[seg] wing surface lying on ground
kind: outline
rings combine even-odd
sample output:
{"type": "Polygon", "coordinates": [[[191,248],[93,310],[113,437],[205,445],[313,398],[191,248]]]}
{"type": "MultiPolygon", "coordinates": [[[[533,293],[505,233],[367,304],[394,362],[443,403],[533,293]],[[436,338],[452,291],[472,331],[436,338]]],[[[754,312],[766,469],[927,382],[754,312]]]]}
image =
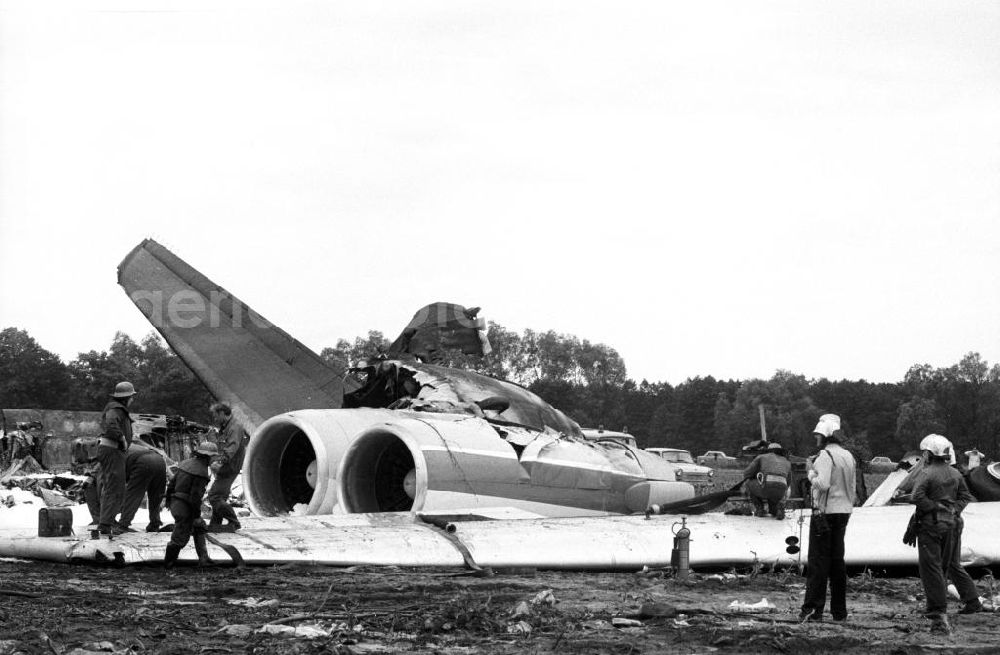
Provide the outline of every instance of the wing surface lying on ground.
{"type": "MultiPolygon", "coordinates": [[[[681,518],[677,516],[627,516],[449,521],[446,515],[429,525],[427,519],[408,512],[330,516],[247,518],[240,532],[215,534],[216,540],[236,549],[245,563],[267,565],[289,562],[305,562],[344,566],[365,565],[484,567],[526,567],[573,570],[634,570],[671,565],[671,543],[681,518]]],[[[791,510],[783,520],[711,513],[687,517],[686,525],[691,531],[690,563],[694,568],[763,565],[795,566],[807,562],[810,510],[791,510]],[[793,540],[801,549],[788,549],[793,540]]],[[[161,562],[169,534],[140,532],[123,535],[112,540],[81,537],[6,537],[0,532],[0,556],[69,562],[77,560],[115,562],[123,564],[161,562]]],[[[845,540],[846,564],[859,567],[917,566],[917,549],[904,545],[901,539],[913,506],[857,507],[848,524],[845,540]]],[[[961,559],[964,566],[984,566],[1000,564],[1000,502],[971,503],[966,510],[961,559]]],[[[230,559],[213,544],[209,552],[215,560],[227,563],[230,559]]],[[[193,547],[183,549],[180,560],[190,562],[196,559],[193,547]]]]}

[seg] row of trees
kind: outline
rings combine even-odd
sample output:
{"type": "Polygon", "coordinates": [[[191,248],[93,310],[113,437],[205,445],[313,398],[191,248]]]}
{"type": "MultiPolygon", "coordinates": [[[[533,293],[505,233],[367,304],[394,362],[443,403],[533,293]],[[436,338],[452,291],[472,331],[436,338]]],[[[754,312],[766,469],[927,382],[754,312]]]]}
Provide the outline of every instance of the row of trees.
{"type": "MultiPolygon", "coordinates": [[[[864,459],[878,453],[897,457],[915,448],[921,438],[932,431],[947,435],[962,450],[976,447],[994,456],[1000,451],[1000,366],[991,366],[974,352],[951,367],[913,366],[899,383],[814,379],[780,370],[768,380],[718,380],[710,376],[691,378],[678,385],[628,379],[624,361],[613,348],[552,331],[516,333],[492,322],[488,330],[493,352],[483,359],[453,353],[445,364],[468,369],[525,386],[585,426],[627,430],[636,436],[641,446],[673,446],[699,452],[712,448],[732,452],[760,436],[758,408],[763,405],[768,436],[799,455],[812,451],[811,431],[820,413],[838,412],[853,446],[864,459]]],[[[9,327],[0,332],[0,407],[99,409],[117,380],[130,379],[143,391],[134,404],[134,410],[181,415],[196,421],[207,421],[208,392],[153,332],[138,344],[125,334],[116,334],[108,351],[82,353],[67,365],[37,344],[25,331],[9,327]]],[[[377,330],[352,340],[343,339],[320,353],[325,360],[342,368],[384,353],[390,341],[377,330]]]]}
{"type": "MultiPolygon", "coordinates": [[[[922,437],[933,431],[947,435],[963,450],[975,447],[995,455],[1000,449],[1000,366],[991,367],[976,353],[969,353],[956,365],[936,369],[926,364],[913,366],[900,383],[813,379],[779,369],[770,380],[718,380],[710,376],[693,378],[675,386],[663,382],[635,381],[628,379],[624,362],[615,349],[563,334],[526,330],[519,335],[491,322],[488,335],[494,351],[484,359],[454,355],[448,365],[470,369],[525,386],[584,425],[631,431],[642,446],[669,446],[699,451],[717,449],[732,453],[760,436],[759,405],[764,407],[767,435],[797,454],[806,454],[814,448],[811,432],[819,416],[827,412],[839,413],[852,446],[864,459],[878,453],[897,457],[916,447],[922,437]]],[[[333,347],[322,350],[323,358],[342,366],[379,355],[390,342],[377,330],[351,341],[342,339],[333,347]]]]}
{"type": "Polygon", "coordinates": [[[118,381],[130,380],[140,391],[131,407],[132,411],[183,416],[198,422],[209,422],[208,406],[212,401],[211,395],[176,355],[166,347],[157,334],[151,333],[139,343],[120,331],[116,334],[108,350],[81,353],[66,365],[59,357],[41,347],[26,331],[8,327],[0,332],[0,408],[101,410],[118,381]]]}

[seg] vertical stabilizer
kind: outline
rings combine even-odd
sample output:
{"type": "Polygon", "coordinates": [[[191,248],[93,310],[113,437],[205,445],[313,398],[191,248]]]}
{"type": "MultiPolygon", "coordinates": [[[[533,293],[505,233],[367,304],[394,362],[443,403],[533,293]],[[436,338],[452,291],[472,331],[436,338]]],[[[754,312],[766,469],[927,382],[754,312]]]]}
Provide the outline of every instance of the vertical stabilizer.
{"type": "Polygon", "coordinates": [[[359,387],[355,381],[326,363],[314,352],[268,321],[157,242],[147,238],[130,252],[118,267],[118,282],[159,333],[217,399],[231,402],[235,411],[251,429],[269,417],[292,410],[340,408],[344,391],[352,391],[359,387]]]}

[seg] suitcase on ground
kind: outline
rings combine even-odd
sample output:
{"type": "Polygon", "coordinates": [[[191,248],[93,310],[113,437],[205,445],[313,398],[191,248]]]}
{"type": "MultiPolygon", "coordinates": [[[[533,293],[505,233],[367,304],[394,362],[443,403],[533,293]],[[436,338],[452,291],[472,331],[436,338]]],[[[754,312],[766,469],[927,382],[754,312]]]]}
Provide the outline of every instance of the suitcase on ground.
{"type": "Polygon", "coordinates": [[[38,536],[43,537],[49,537],[68,536],[72,534],[72,528],[73,516],[71,508],[67,507],[46,507],[39,510],[38,536]]]}

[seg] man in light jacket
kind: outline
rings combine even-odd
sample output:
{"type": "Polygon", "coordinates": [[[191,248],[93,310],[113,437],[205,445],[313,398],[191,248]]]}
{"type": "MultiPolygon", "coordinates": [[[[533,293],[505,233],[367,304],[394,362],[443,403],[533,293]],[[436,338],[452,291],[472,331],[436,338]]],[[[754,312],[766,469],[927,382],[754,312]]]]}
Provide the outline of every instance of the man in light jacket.
{"type": "Polygon", "coordinates": [[[844,555],[844,538],[856,497],[856,466],[854,456],[841,446],[841,418],[833,413],[821,416],[814,432],[820,450],[808,475],[812,488],[813,515],[810,521],[807,584],[805,598],[799,619],[815,621],[822,620],[828,583],[830,592],[830,611],[835,622],[847,619],[846,592],[847,576],[844,555]]]}
{"type": "Polygon", "coordinates": [[[211,466],[215,479],[208,491],[208,501],[212,508],[212,515],[208,529],[213,532],[224,531],[234,531],[240,529],[241,525],[234,510],[228,501],[235,478],[240,474],[249,437],[243,426],[233,414],[229,403],[217,402],[211,406],[210,411],[219,425],[219,435],[218,439],[219,455],[211,466]],[[227,525],[223,526],[223,519],[227,520],[227,525]]]}

